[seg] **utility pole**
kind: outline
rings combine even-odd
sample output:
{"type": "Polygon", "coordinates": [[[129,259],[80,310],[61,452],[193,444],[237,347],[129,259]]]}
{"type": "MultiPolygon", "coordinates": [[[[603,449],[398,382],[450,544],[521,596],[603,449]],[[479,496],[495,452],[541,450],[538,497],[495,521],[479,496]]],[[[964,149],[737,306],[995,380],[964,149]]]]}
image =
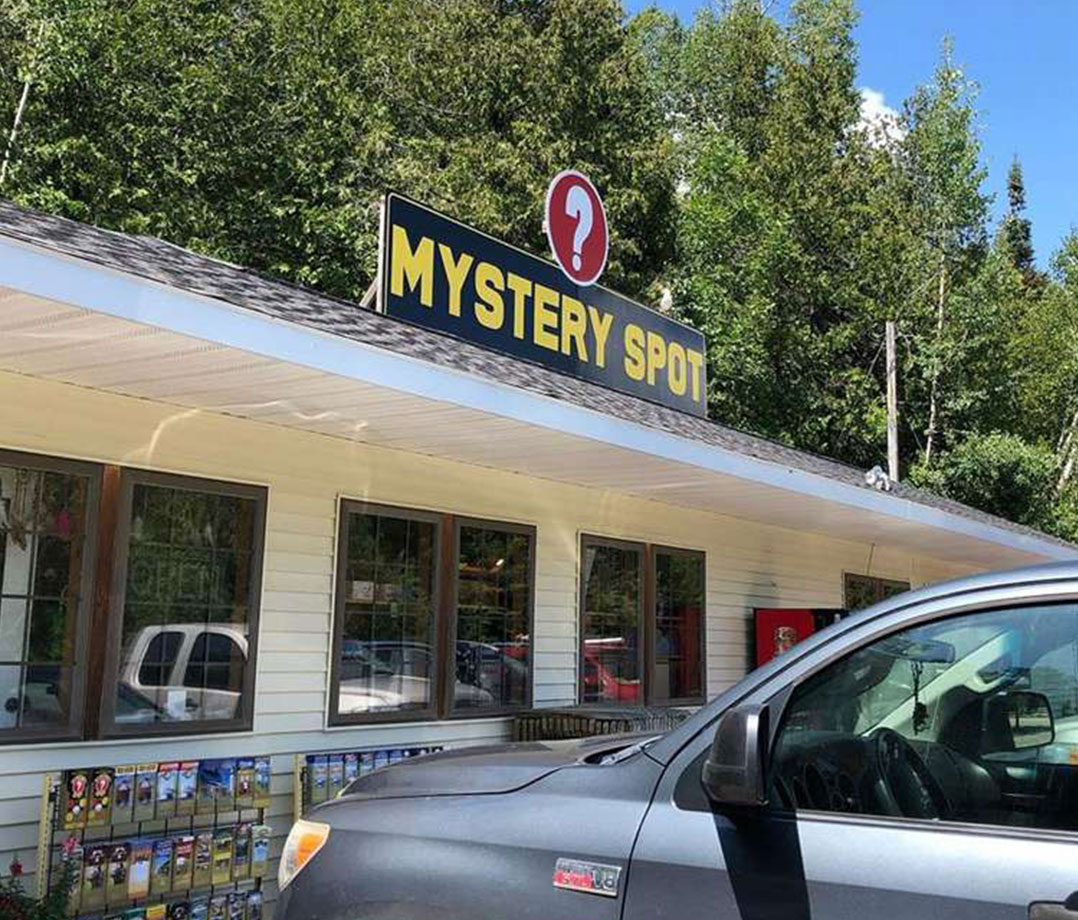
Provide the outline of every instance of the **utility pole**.
{"type": "Polygon", "coordinates": [[[885,329],[886,351],[887,405],[888,474],[891,481],[896,483],[899,479],[898,409],[897,380],[896,330],[894,321],[888,319],[885,329]]]}

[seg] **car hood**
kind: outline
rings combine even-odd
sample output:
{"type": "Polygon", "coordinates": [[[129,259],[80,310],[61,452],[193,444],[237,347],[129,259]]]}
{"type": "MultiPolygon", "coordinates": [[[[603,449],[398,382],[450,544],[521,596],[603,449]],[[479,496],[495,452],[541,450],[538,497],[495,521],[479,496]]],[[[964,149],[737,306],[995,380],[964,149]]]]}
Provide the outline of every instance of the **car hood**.
{"type": "Polygon", "coordinates": [[[633,747],[656,736],[652,734],[634,734],[565,741],[534,742],[492,745],[447,751],[416,757],[376,771],[353,781],[329,807],[340,803],[365,799],[401,798],[449,795],[508,793],[524,787],[562,768],[584,762],[594,762],[609,754],[633,747]]]}

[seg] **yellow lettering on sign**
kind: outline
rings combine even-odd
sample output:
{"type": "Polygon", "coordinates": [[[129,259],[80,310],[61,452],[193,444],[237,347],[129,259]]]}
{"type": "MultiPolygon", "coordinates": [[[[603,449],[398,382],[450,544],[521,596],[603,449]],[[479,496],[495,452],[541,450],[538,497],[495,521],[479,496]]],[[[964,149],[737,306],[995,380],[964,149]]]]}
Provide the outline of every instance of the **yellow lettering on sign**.
{"type": "Polygon", "coordinates": [[[687,361],[685,349],[679,342],[670,342],[667,355],[668,363],[668,382],[671,392],[676,395],[681,396],[686,393],[687,385],[687,361]]]}
{"type": "Polygon", "coordinates": [[[391,256],[392,268],[390,282],[391,293],[396,296],[404,296],[405,279],[409,290],[414,291],[418,285],[420,291],[420,302],[429,309],[433,304],[434,252],[434,243],[429,237],[422,237],[417,248],[413,251],[405,228],[394,224],[391,243],[392,249],[391,256]]]}
{"type": "Polygon", "coordinates": [[[498,330],[503,326],[505,314],[504,301],[501,292],[506,288],[502,272],[498,267],[486,262],[479,262],[475,272],[475,288],[478,299],[474,306],[476,320],[485,327],[492,330],[498,330]]]}
{"type": "Polygon", "coordinates": [[[588,356],[586,344],[587,318],[584,306],[580,301],[567,295],[563,295],[562,299],[561,320],[561,352],[566,355],[571,355],[571,345],[575,342],[577,355],[581,361],[588,362],[588,356]]]}
{"type": "Polygon", "coordinates": [[[448,283],[449,293],[448,313],[458,318],[461,314],[461,292],[475,257],[467,253],[461,253],[459,260],[455,260],[452,250],[443,242],[439,247],[443,269],[448,283]]]}
{"type": "Polygon", "coordinates": [[[558,351],[560,346],[557,330],[558,320],[558,314],[555,309],[559,300],[559,292],[537,283],[534,286],[533,309],[533,338],[536,345],[552,351],[558,351]]]}
{"type": "Polygon", "coordinates": [[[625,359],[624,364],[626,373],[629,378],[638,381],[643,380],[646,372],[646,363],[644,350],[645,336],[644,331],[638,326],[634,324],[628,324],[625,328],[624,336],[625,352],[625,359]]]}
{"type": "Polygon", "coordinates": [[[604,368],[606,343],[613,323],[613,315],[599,310],[593,306],[588,305],[588,312],[595,342],[595,363],[598,368],[604,368]]]}
{"type": "Polygon", "coordinates": [[[664,338],[658,333],[649,330],[646,335],[647,349],[647,383],[651,386],[655,385],[657,371],[663,369],[666,364],[666,347],[664,338]]]}
{"type": "Polygon", "coordinates": [[[691,349],[687,349],[688,362],[691,369],[692,398],[695,403],[701,401],[701,396],[703,377],[703,355],[698,351],[691,349]]]}
{"type": "Polygon", "coordinates": [[[507,276],[507,288],[513,292],[513,334],[516,339],[523,339],[525,334],[525,319],[526,301],[532,294],[532,282],[511,272],[507,276]]]}

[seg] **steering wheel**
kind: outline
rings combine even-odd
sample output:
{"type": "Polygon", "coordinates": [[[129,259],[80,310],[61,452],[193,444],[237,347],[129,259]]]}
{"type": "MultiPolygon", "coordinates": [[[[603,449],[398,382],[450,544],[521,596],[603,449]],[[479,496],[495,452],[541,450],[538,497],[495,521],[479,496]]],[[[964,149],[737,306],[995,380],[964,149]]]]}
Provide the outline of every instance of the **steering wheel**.
{"type": "Polygon", "coordinates": [[[880,781],[879,785],[885,813],[897,816],[926,819],[943,819],[951,812],[951,806],[942,787],[930,771],[919,753],[900,733],[888,728],[880,728],[873,736],[877,771],[880,781]]]}

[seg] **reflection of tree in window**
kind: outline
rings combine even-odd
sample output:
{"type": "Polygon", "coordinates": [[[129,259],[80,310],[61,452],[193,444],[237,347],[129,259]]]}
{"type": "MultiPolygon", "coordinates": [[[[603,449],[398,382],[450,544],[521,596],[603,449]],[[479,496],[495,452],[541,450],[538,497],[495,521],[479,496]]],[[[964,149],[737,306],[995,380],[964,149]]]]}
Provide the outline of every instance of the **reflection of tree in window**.
{"type": "Polygon", "coordinates": [[[702,696],[701,675],[701,644],[704,603],[704,560],[700,554],[661,550],[655,552],[655,622],[656,630],[655,663],[655,683],[652,694],[656,703],[702,696]]]}
{"type": "Polygon", "coordinates": [[[455,651],[457,690],[454,695],[456,705],[473,708],[526,705],[529,694],[530,637],[529,632],[531,538],[525,534],[489,527],[466,525],[459,528],[456,642],[455,651]]]}
{"type": "Polygon", "coordinates": [[[586,665],[589,661],[594,667],[590,681],[586,669],[582,697],[584,702],[642,702],[642,692],[639,655],[639,635],[642,607],[642,551],[637,548],[585,542],[583,558],[583,653],[586,665]]]}
{"type": "Polygon", "coordinates": [[[432,701],[434,669],[432,649],[433,638],[435,551],[437,532],[434,522],[389,514],[352,512],[347,515],[344,604],[338,709],[342,713],[426,708],[432,701]]]}
{"type": "Polygon", "coordinates": [[[59,726],[68,720],[77,628],[87,517],[88,480],[80,475],[0,465],[0,728],[59,726]]]}

